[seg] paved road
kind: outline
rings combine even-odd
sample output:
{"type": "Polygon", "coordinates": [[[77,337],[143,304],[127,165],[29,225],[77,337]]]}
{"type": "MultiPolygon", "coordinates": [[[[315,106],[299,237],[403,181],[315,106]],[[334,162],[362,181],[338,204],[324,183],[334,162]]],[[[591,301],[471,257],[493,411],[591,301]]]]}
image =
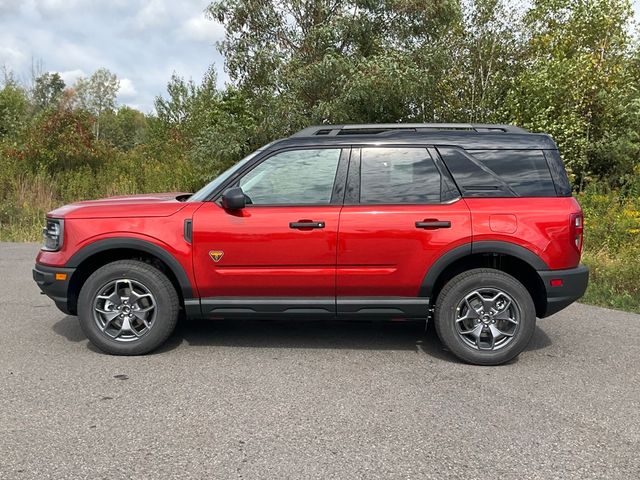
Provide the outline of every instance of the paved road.
{"type": "Polygon", "coordinates": [[[0,293],[0,479],[44,478],[340,478],[584,479],[588,478],[629,479],[640,478],[640,316],[578,304],[551,318],[540,321],[531,347],[516,361],[501,367],[477,367],[460,364],[442,349],[433,332],[418,324],[382,324],[262,322],[197,322],[181,325],[162,352],[138,358],[111,357],[97,352],[85,339],[74,318],[60,313],[46,297],[39,295],[30,271],[37,248],[34,244],[0,244],[0,271],[4,280],[0,293]]]}

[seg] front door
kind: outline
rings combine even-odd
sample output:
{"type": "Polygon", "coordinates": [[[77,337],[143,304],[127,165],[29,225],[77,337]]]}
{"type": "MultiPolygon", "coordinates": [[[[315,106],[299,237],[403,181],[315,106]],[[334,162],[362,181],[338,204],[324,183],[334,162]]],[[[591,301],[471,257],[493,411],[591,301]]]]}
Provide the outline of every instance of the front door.
{"type": "Polygon", "coordinates": [[[204,315],[213,316],[305,314],[334,315],[337,232],[345,177],[336,175],[339,165],[346,167],[349,153],[338,148],[316,148],[280,151],[268,156],[240,178],[235,184],[243,189],[247,199],[247,207],[238,211],[225,211],[218,202],[208,202],[196,211],[193,220],[194,269],[204,315]],[[343,184],[338,187],[337,176],[343,184]]]}
{"type": "Polygon", "coordinates": [[[429,299],[420,297],[420,288],[426,273],[435,260],[447,250],[471,242],[471,229],[470,212],[444,168],[428,148],[406,147],[366,147],[353,150],[349,173],[347,196],[340,218],[337,266],[337,309],[339,314],[368,317],[377,314],[404,317],[426,317],[429,299]]]}

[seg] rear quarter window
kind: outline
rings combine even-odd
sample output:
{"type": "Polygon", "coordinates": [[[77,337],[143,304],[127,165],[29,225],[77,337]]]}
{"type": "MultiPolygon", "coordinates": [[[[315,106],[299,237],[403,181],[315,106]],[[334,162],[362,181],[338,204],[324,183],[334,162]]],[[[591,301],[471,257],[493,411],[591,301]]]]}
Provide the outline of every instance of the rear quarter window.
{"type": "Polygon", "coordinates": [[[494,173],[521,197],[551,197],[556,196],[556,191],[544,153],[540,150],[467,150],[468,154],[494,173]]]}
{"type": "Polygon", "coordinates": [[[438,151],[464,197],[510,197],[515,196],[515,192],[497,175],[480,163],[478,159],[473,158],[469,153],[460,148],[450,147],[439,147],[438,151]]]}

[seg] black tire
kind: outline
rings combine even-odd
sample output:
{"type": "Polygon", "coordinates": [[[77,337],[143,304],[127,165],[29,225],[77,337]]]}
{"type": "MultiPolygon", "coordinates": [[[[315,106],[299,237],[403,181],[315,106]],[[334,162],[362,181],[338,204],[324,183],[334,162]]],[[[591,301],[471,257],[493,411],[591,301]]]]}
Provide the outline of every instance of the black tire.
{"type": "Polygon", "coordinates": [[[78,315],[81,328],[92,344],[104,352],[115,355],[141,355],[149,352],[157,348],[164,343],[174,330],[178,317],[180,304],[176,290],[166,275],[153,266],[143,262],[134,260],[122,260],[107,264],[95,271],[87,280],[82,287],[78,301],[78,315]],[[142,284],[152,295],[155,301],[155,316],[152,325],[145,334],[133,340],[124,342],[116,340],[100,329],[94,315],[94,301],[101,290],[107,285],[118,279],[128,279],[142,284]]]}
{"type": "MultiPolygon", "coordinates": [[[[456,276],[447,283],[437,297],[435,310],[434,321],[437,333],[441,341],[452,353],[465,362],[478,365],[498,365],[509,361],[521,353],[527,346],[535,330],[536,316],[535,307],[530,294],[520,282],[510,275],[498,270],[483,268],[466,271],[456,276]],[[456,320],[458,313],[458,305],[473,291],[495,289],[503,292],[510,296],[519,315],[519,325],[513,329],[514,334],[511,338],[499,337],[509,341],[503,347],[495,350],[482,350],[468,344],[458,332],[456,326],[456,320]]],[[[473,340],[473,335],[465,337],[473,340]]]]}

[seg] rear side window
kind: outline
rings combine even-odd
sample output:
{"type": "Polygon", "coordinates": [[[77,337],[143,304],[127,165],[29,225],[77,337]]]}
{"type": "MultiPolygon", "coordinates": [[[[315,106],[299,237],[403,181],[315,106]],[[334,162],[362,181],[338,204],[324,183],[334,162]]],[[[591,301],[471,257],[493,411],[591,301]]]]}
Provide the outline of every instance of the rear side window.
{"type": "Polygon", "coordinates": [[[556,190],[543,152],[539,150],[471,150],[465,151],[459,148],[440,148],[439,152],[465,197],[508,197],[512,196],[531,197],[549,197],[556,196],[556,190]]]}
{"type": "Polygon", "coordinates": [[[502,180],[479,162],[465,153],[462,149],[458,148],[440,147],[438,150],[446,165],[453,176],[464,197],[508,197],[515,196],[514,191],[502,180]]]}
{"type": "Polygon", "coordinates": [[[373,204],[435,204],[441,202],[441,175],[426,148],[363,148],[361,152],[360,191],[360,203],[373,204]]]}
{"type": "Polygon", "coordinates": [[[471,150],[467,152],[497,175],[513,189],[520,197],[545,197],[556,196],[556,190],[544,154],[541,150],[471,150]]]}

